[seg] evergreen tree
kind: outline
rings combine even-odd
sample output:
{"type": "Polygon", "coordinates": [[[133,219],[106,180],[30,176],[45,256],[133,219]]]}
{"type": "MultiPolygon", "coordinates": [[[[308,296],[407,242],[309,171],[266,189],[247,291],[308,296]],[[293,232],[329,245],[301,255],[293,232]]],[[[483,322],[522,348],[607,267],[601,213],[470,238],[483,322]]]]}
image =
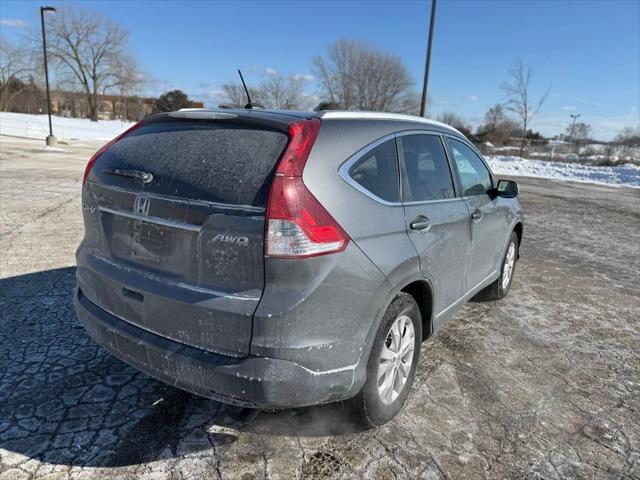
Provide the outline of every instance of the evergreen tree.
{"type": "Polygon", "coordinates": [[[187,95],[187,94],[180,90],[172,90],[161,95],[155,103],[154,110],[155,113],[176,111],[182,108],[190,108],[192,104],[187,95]]]}

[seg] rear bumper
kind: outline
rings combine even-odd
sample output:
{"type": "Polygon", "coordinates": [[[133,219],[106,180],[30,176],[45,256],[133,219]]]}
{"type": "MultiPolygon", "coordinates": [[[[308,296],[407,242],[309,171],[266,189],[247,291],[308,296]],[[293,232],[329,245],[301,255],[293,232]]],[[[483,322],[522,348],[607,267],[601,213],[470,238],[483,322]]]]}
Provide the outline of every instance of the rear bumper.
{"type": "Polygon", "coordinates": [[[227,403],[248,407],[273,409],[299,407],[347,399],[356,394],[361,385],[355,381],[356,366],[342,368],[319,372],[313,371],[291,361],[253,356],[238,358],[217,354],[177,342],[155,334],[122,320],[95,305],[77,287],[74,296],[74,304],[77,315],[91,337],[100,345],[119,359],[164,382],[199,395],[227,403]]]}

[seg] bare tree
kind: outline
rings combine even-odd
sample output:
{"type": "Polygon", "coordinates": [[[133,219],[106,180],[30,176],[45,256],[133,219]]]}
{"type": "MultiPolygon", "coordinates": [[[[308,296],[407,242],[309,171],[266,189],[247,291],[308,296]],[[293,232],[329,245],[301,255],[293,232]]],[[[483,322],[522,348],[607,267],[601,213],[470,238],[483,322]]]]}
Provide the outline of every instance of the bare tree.
{"type": "Polygon", "coordinates": [[[640,126],[626,126],[617,134],[614,140],[620,147],[619,152],[619,158],[623,161],[629,157],[636,146],[636,160],[640,160],[637,156],[640,151],[640,126]]]}
{"type": "MultiPolygon", "coordinates": [[[[243,108],[248,102],[245,90],[239,82],[230,82],[222,85],[221,87],[223,100],[221,106],[233,108],[243,108]]],[[[255,103],[262,104],[261,99],[261,92],[254,88],[248,87],[252,102],[255,103]]]]}
{"type": "Polygon", "coordinates": [[[2,34],[0,37],[0,111],[5,111],[11,104],[12,100],[30,84],[34,70],[33,65],[30,61],[30,57],[28,49],[12,42],[2,34]]]}
{"type": "MultiPolygon", "coordinates": [[[[421,104],[421,96],[419,92],[413,89],[409,88],[401,97],[396,108],[391,109],[392,112],[419,116],[421,104]]],[[[428,95],[426,102],[426,106],[430,105],[431,101],[430,97],[428,95]]]]}
{"type": "Polygon", "coordinates": [[[566,134],[565,138],[569,141],[575,143],[576,149],[576,153],[579,153],[579,146],[581,142],[584,142],[589,139],[592,129],[590,124],[583,122],[579,122],[574,124],[573,123],[568,126],[566,130],[566,134]]]}
{"type": "Polygon", "coordinates": [[[96,13],[81,9],[61,8],[51,21],[49,39],[51,56],[58,64],[62,71],[63,79],[80,87],[85,95],[90,119],[97,122],[99,109],[103,95],[117,88],[122,80],[117,73],[117,64],[125,54],[127,34],[119,25],[96,13]]]}
{"type": "Polygon", "coordinates": [[[506,96],[505,108],[510,111],[516,114],[520,122],[521,126],[522,137],[520,151],[520,156],[523,156],[524,151],[526,144],[526,132],[533,118],[538,114],[550,91],[550,86],[546,91],[536,102],[531,99],[530,86],[535,70],[532,66],[526,64],[519,59],[514,61],[508,69],[509,80],[503,83],[501,87],[506,96]]]}
{"type": "Polygon", "coordinates": [[[324,100],[341,106],[342,108],[378,111],[397,111],[402,109],[402,100],[411,87],[412,81],[407,69],[400,57],[382,51],[370,45],[358,41],[343,39],[331,45],[327,57],[316,56],[313,60],[314,73],[319,80],[324,100]]]}
{"type": "MultiPolygon", "coordinates": [[[[280,109],[312,109],[313,98],[305,92],[305,88],[309,81],[305,76],[299,75],[284,76],[277,73],[268,73],[266,79],[261,82],[257,88],[248,87],[252,102],[259,104],[267,108],[280,109]]],[[[236,82],[230,82],[222,85],[223,106],[242,109],[248,102],[246,92],[241,84],[236,82]]]]}
{"type": "Polygon", "coordinates": [[[518,123],[507,116],[501,104],[496,104],[485,113],[484,124],[480,126],[478,134],[495,145],[502,146],[519,128],[518,123]]]}
{"type": "Polygon", "coordinates": [[[437,120],[443,123],[450,125],[458,130],[466,136],[470,136],[472,132],[471,131],[471,127],[461,116],[454,112],[446,111],[437,116],[437,120]]]}
{"type": "Polygon", "coordinates": [[[267,75],[267,79],[260,84],[259,89],[259,96],[265,107],[277,109],[298,109],[302,110],[311,108],[312,104],[310,96],[305,93],[305,88],[309,81],[304,75],[295,75],[283,76],[277,73],[272,73],[267,75]]]}
{"type": "Polygon", "coordinates": [[[128,120],[137,117],[136,115],[130,115],[129,108],[129,98],[135,96],[140,93],[141,88],[147,81],[146,75],[141,71],[134,57],[125,53],[114,60],[112,64],[113,73],[117,84],[117,90],[120,97],[121,111],[118,113],[123,120],[128,120]]]}

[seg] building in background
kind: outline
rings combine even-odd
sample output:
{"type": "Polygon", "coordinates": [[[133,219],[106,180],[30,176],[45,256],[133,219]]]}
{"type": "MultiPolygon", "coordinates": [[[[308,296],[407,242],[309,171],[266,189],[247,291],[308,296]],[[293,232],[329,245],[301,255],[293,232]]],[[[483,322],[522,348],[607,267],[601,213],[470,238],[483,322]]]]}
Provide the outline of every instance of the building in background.
{"type": "MultiPolygon", "coordinates": [[[[156,98],[133,96],[103,95],[99,109],[98,118],[102,120],[120,119],[130,121],[138,121],[154,112],[156,98]]],[[[80,92],[76,92],[60,90],[51,90],[51,104],[52,114],[65,117],[80,118],[89,118],[89,112],[85,95],[80,92]]],[[[27,85],[14,95],[4,109],[11,112],[35,114],[46,112],[46,98],[36,85],[27,85]]],[[[202,102],[192,102],[192,108],[200,108],[204,106],[202,102]]]]}

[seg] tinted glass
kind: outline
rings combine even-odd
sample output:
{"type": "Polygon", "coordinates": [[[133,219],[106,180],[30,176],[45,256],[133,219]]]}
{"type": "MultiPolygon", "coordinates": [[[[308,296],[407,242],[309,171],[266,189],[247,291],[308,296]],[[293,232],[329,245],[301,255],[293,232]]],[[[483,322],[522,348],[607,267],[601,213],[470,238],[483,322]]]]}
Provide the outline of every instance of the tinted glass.
{"type": "Polygon", "coordinates": [[[446,138],[451,148],[453,155],[460,177],[462,185],[463,196],[478,195],[485,194],[492,186],[491,176],[489,171],[480,158],[473,150],[462,142],[450,138],[446,138]]]}
{"type": "Polygon", "coordinates": [[[434,135],[410,135],[400,137],[401,146],[404,159],[403,201],[421,201],[447,199],[455,197],[452,177],[443,145],[439,137],[434,135]]]}
{"type": "Polygon", "coordinates": [[[380,145],[368,152],[350,168],[349,173],[351,178],[367,190],[376,196],[384,200],[392,202],[398,201],[399,194],[397,160],[395,142],[393,139],[380,145]]]}
{"type": "Polygon", "coordinates": [[[176,121],[146,124],[118,142],[99,157],[92,171],[102,182],[140,188],[142,183],[123,177],[106,174],[105,170],[116,168],[143,171],[153,173],[153,181],[144,187],[144,191],[178,197],[239,205],[264,206],[274,168],[289,139],[284,133],[213,122],[176,121]]]}

